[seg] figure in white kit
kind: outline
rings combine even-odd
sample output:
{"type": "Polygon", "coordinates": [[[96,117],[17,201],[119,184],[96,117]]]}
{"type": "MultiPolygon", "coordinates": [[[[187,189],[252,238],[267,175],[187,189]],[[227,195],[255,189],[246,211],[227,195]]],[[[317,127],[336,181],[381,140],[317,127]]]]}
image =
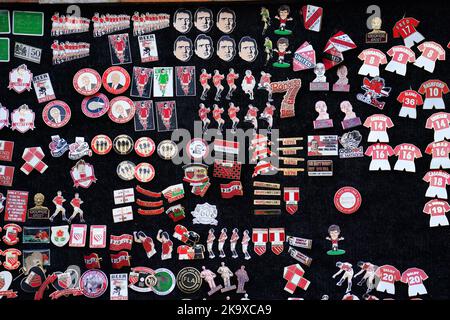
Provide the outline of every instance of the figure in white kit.
{"type": "Polygon", "coordinates": [[[211,259],[215,258],[215,255],[213,251],[213,246],[215,238],[216,238],[214,233],[214,229],[212,228],[208,231],[207,244],[207,250],[209,254],[209,258],[211,259]]]}
{"type": "Polygon", "coordinates": [[[64,221],[68,221],[67,217],[66,216],[66,210],[63,206],[63,203],[67,200],[62,196],[62,192],[61,191],[57,191],[57,196],[55,196],[52,202],[54,203],[56,208],[54,213],[53,214],[49,219],[52,223],[54,219],[61,211],[61,213],[63,222],[64,221]]]}
{"type": "Polygon", "coordinates": [[[346,293],[350,293],[352,285],[352,280],[354,273],[353,269],[351,264],[346,262],[345,263],[341,262],[337,262],[335,266],[339,268],[339,271],[335,273],[332,277],[335,278],[340,274],[343,272],[345,273],[343,275],[336,285],[341,286],[344,282],[346,279],[348,283],[346,293]]]}
{"type": "Polygon", "coordinates": [[[224,246],[225,242],[228,238],[227,233],[227,229],[225,228],[223,228],[219,237],[218,242],[219,257],[222,258],[226,257],[226,255],[224,251],[224,246]]]}
{"type": "Polygon", "coordinates": [[[244,93],[249,95],[250,100],[254,100],[254,92],[253,92],[256,82],[251,70],[246,70],[245,73],[244,80],[243,78],[241,86],[244,93]]]}
{"type": "Polygon", "coordinates": [[[236,250],[237,241],[238,241],[240,237],[239,238],[238,229],[236,228],[234,228],[232,232],[232,234],[230,240],[230,249],[232,253],[232,258],[238,258],[238,254],[236,250]]]}
{"type": "Polygon", "coordinates": [[[79,193],[75,193],[75,197],[71,200],[70,204],[71,204],[73,208],[73,212],[72,216],[68,219],[68,222],[71,223],[74,218],[75,218],[78,213],[80,217],[80,222],[83,223],[85,222],[84,217],[84,213],[82,209],[81,208],[81,204],[84,203],[79,197],[79,193]]]}
{"type": "Polygon", "coordinates": [[[248,251],[248,245],[251,239],[248,230],[244,230],[243,232],[243,236],[241,241],[242,249],[242,250],[244,254],[244,258],[247,260],[249,260],[251,257],[248,251]]]}

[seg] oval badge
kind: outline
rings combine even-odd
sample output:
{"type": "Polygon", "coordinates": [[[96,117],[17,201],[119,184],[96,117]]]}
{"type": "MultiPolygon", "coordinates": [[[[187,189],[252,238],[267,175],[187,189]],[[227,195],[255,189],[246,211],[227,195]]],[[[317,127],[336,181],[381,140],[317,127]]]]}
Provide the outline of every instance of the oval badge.
{"type": "Polygon", "coordinates": [[[54,128],[60,128],[68,123],[71,117],[71,110],[69,106],[65,102],[58,100],[54,100],[46,105],[43,110],[42,115],[43,120],[49,127],[54,128]]]}

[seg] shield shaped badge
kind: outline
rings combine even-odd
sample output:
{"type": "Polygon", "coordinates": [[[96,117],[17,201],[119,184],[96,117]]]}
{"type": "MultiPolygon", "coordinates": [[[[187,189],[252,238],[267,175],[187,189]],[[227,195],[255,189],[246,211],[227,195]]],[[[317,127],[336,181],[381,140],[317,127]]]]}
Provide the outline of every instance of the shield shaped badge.
{"type": "Polygon", "coordinates": [[[59,247],[63,247],[64,246],[68,243],[69,239],[69,226],[67,225],[65,226],[59,226],[51,227],[51,240],[53,244],[59,247]]]}

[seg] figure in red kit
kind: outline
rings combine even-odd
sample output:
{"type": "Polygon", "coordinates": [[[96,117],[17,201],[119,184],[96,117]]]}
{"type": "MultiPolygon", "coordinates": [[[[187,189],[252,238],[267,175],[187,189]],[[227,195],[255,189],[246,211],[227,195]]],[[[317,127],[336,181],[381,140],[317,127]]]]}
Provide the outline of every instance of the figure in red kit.
{"type": "Polygon", "coordinates": [[[219,107],[216,103],[215,105],[214,103],[212,112],[213,114],[213,119],[217,122],[218,126],[217,134],[222,134],[223,126],[225,121],[224,121],[222,117],[222,113],[224,112],[224,109],[219,107]]]}
{"type": "Polygon", "coordinates": [[[238,123],[240,122],[239,118],[237,116],[237,112],[241,111],[239,110],[241,109],[237,106],[235,106],[233,102],[230,102],[229,104],[228,111],[228,115],[230,119],[232,122],[232,127],[231,132],[234,133],[236,132],[238,123]]]}
{"type": "Polygon", "coordinates": [[[354,273],[353,269],[351,264],[346,262],[337,262],[335,266],[339,268],[339,271],[335,273],[332,277],[333,279],[343,272],[345,272],[344,273],[340,280],[338,281],[337,286],[341,286],[344,282],[346,279],[348,283],[346,293],[350,293],[352,285],[352,280],[354,273]]]}
{"type": "Polygon", "coordinates": [[[211,109],[206,107],[203,103],[200,103],[198,113],[199,117],[203,124],[203,133],[205,133],[208,128],[210,121],[208,117],[208,115],[211,111],[211,109]]]}
{"type": "Polygon", "coordinates": [[[80,222],[83,223],[85,222],[84,217],[83,218],[84,213],[82,209],[81,208],[81,204],[84,203],[79,197],[79,193],[75,193],[75,197],[71,200],[70,204],[71,204],[73,208],[73,213],[72,215],[68,220],[69,225],[78,213],[80,217],[80,222]]]}
{"type": "Polygon", "coordinates": [[[61,212],[62,220],[64,221],[68,221],[66,217],[66,211],[64,207],[63,208],[63,203],[67,200],[62,196],[62,192],[61,191],[57,191],[57,195],[54,198],[52,202],[54,203],[56,208],[53,214],[49,219],[52,222],[59,213],[61,212]]]}
{"type": "Polygon", "coordinates": [[[153,239],[145,234],[144,232],[140,231],[138,232],[133,232],[134,240],[137,243],[141,243],[145,251],[148,258],[151,258],[156,252],[154,244],[153,239]]]}
{"type": "Polygon", "coordinates": [[[239,78],[239,74],[235,73],[234,69],[230,67],[229,72],[226,78],[227,83],[229,87],[229,90],[226,96],[226,100],[230,100],[233,95],[234,91],[238,88],[237,87],[235,83],[235,80],[239,78]]]}
{"type": "Polygon", "coordinates": [[[221,82],[225,77],[217,70],[214,70],[214,74],[212,78],[213,84],[215,86],[216,90],[216,94],[214,100],[216,101],[220,101],[221,95],[224,89],[224,88],[221,82]]]}
{"type": "Polygon", "coordinates": [[[208,80],[212,78],[211,74],[208,74],[206,70],[207,69],[202,69],[199,77],[201,86],[202,86],[203,90],[203,91],[200,98],[201,100],[205,100],[207,96],[207,94],[210,89],[210,85],[208,84],[208,80]]]}
{"type": "Polygon", "coordinates": [[[270,134],[273,124],[273,119],[274,111],[277,109],[269,102],[267,102],[266,105],[265,109],[264,109],[262,114],[260,115],[260,119],[264,120],[268,123],[268,127],[267,129],[270,134]]]}

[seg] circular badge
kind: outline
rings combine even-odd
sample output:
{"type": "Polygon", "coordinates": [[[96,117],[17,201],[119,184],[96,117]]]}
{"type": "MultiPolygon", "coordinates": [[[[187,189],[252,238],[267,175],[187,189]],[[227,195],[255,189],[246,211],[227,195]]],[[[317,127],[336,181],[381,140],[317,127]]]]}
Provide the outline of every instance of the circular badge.
{"type": "Polygon", "coordinates": [[[104,71],[102,78],[102,82],[104,87],[108,92],[116,95],[125,92],[129,88],[130,84],[130,76],[128,72],[124,68],[117,66],[113,66],[104,71]]]}
{"type": "Polygon", "coordinates": [[[352,187],[347,186],[339,189],[335,194],[334,199],[334,203],[337,210],[345,214],[351,214],[356,212],[359,208],[362,202],[362,197],[358,190],[352,187]]]}
{"type": "Polygon", "coordinates": [[[154,141],[151,138],[147,137],[141,137],[135,142],[134,149],[137,154],[142,157],[150,157],[154,152],[156,148],[154,141]]]}
{"type": "Polygon", "coordinates": [[[157,148],[157,152],[160,157],[165,160],[170,160],[174,158],[178,152],[178,148],[175,142],[174,142],[170,140],[164,140],[159,143],[157,148]]]}
{"type": "Polygon", "coordinates": [[[134,179],[135,169],[136,165],[130,161],[122,161],[122,162],[118,164],[116,172],[117,172],[117,174],[122,180],[129,181],[134,179]]]}
{"type": "Polygon", "coordinates": [[[114,151],[120,155],[125,155],[130,153],[133,149],[134,142],[132,138],[128,135],[122,134],[123,135],[119,135],[114,139],[113,144],[114,151]]]}
{"type": "Polygon", "coordinates": [[[110,107],[108,111],[108,115],[111,120],[117,123],[122,124],[130,121],[134,116],[135,112],[135,108],[134,104],[132,100],[128,98],[123,96],[119,96],[111,100],[110,107]]]}
{"type": "Polygon", "coordinates": [[[155,271],[149,268],[145,267],[135,267],[130,270],[129,276],[129,287],[133,290],[140,292],[151,292],[155,285],[157,285],[157,279],[155,276],[155,271]]]}
{"type": "Polygon", "coordinates": [[[155,272],[154,276],[156,277],[157,281],[156,285],[153,288],[153,292],[158,295],[162,296],[167,295],[173,291],[176,283],[176,279],[173,273],[168,269],[164,268],[160,268],[155,270],[155,272]]]}
{"type": "Polygon", "coordinates": [[[76,73],[73,78],[73,85],[76,91],[81,94],[87,96],[93,95],[97,93],[101,88],[102,82],[101,78],[99,74],[96,70],[88,68],[83,68],[76,73]]]}
{"type": "Polygon", "coordinates": [[[137,180],[143,183],[150,182],[155,176],[155,172],[154,168],[151,164],[147,163],[140,163],[135,167],[135,171],[134,175],[137,180]]]}
{"type": "Polygon", "coordinates": [[[186,149],[189,157],[194,160],[199,160],[205,157],[208,153],[209,148],[207,143],[204,139],[198,138],[193,138],[187,145],[186,149]]]}
{"type": "Polygon", "coordinates": [[[99,297],[104,294],[107,289],[108,285],[108,279],[106,275],[103,271],[96,269],[92,269],[84,272],[80,280],[80,288],[82,291],[83,295],[89,298],[95,298],[99,297]]]}
{"type": "Polygon", "coordinates": [[[105,155],[107,154],[111,151],[112,147],[112,142],[111,140],[108,136],[101,134],[94,137],[91,142],[91,147],[94,152],[99,155],[105,155]]]}
{"type": "Polygon", "coordinates": [[[45,106],[42,112],[42,116],[43,120],[49,127],[54,128],[60,128],[67,124],[71,117],[71,110],[69,106],[65,102],[58,100],[54,100],[45,106]]]}
{"type": "Polygon", "coordinates": [[[85,97],[82,102],[82,111],[87,117],[92,118],[98,118],[107,113],[109,109],[110,105],[109,100],[105,95],[101,93],[94,94],[96,95],[85,97]]]}
{"type": "Polygon", "coordinates": [[[178,272],[176,279],[177,285],[180,290],[185,293],[193,293],[200,289],[202,283],[202,279],[200,275],[200,271],[192,267],[185,267],[178,272]]]}

